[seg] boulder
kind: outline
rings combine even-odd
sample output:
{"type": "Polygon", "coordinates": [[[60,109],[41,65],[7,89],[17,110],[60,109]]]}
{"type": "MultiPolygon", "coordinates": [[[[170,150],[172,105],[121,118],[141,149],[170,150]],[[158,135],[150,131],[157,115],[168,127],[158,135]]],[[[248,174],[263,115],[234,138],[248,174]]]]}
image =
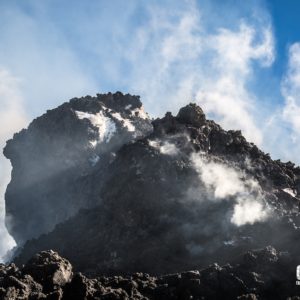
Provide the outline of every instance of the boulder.
{"type": "Polygon", "coordinates": [[[73,274],[72,270],[72,266],[69,261],[61,257],[55,252],[51,250],[43,251],[37,254],[29,260],[26,264],[22,269],[23,273],[31,275],[34,280],[39,283],[43,285],[44,289],[50,290],[64,286],[67,283],[71,281],[73,274]]]}

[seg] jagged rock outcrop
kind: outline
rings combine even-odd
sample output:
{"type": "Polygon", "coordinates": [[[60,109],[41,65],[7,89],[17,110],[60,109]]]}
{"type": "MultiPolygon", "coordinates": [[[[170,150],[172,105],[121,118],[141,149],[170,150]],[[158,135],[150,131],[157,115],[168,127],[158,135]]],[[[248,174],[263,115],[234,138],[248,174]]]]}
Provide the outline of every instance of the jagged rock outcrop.
{"type": "Polygon", "coordinates": [[[21,299],[61,299],[63,292],[62,288],[72,280],[73,275],[72,270],[72,266],[69,261],[61,257],[56,253],[50,250],[36,254],[26,265],[21,268],[16,267],[14,264],[6,265],[1,265],[0,278],[0,299],[6,300],[21,299]]]}
{"type": "MultiPolygon", "coordinates": [[[[125,143],[145,135],[153,130],[149,117],[143,110],[139,97],[117,93],[113,94],[109,93],[95,97],[74,98],[34,120],[29,127],[14,135],[13,139],[8,141],[4,151],[5,156],[10,159],[13,167],[12,178],[6,192],[6,222],[8,230],[13,236],[18,244],[52,230],[55,225],[67,219],[77,213],[80,208],[91,207],[100,203],[101,199],[93,195],[91,189],[95,188],[87,176],[95,171],[95,166],[105,172],[108,161],[113,158],[114,153],[125,143]]],[[[101,179],[97,184],[97,189],[101,189],[101,179]]]]}
{"type": "Polygon", "coordinates": [[[42,285],[45,291],[51,291],[57,287],[64,286],[66,283],[70,282],[73,275],[72,270],[72,266],[69,261],[60,257],[59,255],[51,250],[38,253],[28,261],[26,265],[23,268],[23,272],[29,275],[36,281],[42,285]]]}
{"type": "Polygon", "coordinates": [[[287,253],[281,253],[269,246],[263,249],[248,252],[239,256],[236,263],[223,265],[213,264],[203,269],[159,276],[154,276],[144,273],[137,273],[121,276],[108,277],[103,276],[92,279],[88,278],[81,273],[72,273],[72,267],[68,261],[62,258],[56,253],[52,251],[45,251],[38,254],[23,267],[19,269],[13,264],[0,267],[0,299],[6,300],[23,299],[70,299],[74,300],[95,299],[172,299],[176,300],[193,299],[273,299],[300,299],[293,296],[300,295],[295,282],[295,269],[293,264],[295,263],[287,253]]]}
{"type": "MultiPolygon", "coordinates": [[[[28,129],[18,134],[7,144],[4,153],[12,161],[13,169],[12,180],[7,191],[6,198],[8,217],[13,216],[9,229],[20,246],[13,259],[18,266],[24,264],[37,252],[47,249],[53,249],[71,261],[75,271],[80,271],[90,276],[107,275],[107,276],[141,272],[153,275],[182,272],[188,270],[201,268],[215,262],[222,264],[236,259],[243,252],[272,245],[282,252],[287,251],[295,260],[300,258],[298,249],[300,224],[299,204],[300,180],[300,168],[289,162],[275,161],[243,137],[240,131],[226,131],[213,121],[207,119],[201,108],[194,104],[190,104],[180,110],[177,116],[167,113],[163,118],[150,121],[141,111],[141,103],[137,97],[117,93],[90,98],[74,99],[34,121],[28,129]],[[105,117],[106,128],[114,128],[111,123],[119,124],[113,136],[109,133],[103,134],[100,120],[105,117]],[[60,172],[68,158],[73,166],[65,172],[60,172]],[[40,139],[44,141],[42,155],[37,155],[40,139]],[[27,174],[32,184],[21,181],[27,174]],[[44,136],[48,129],[52,134],[44,136]],[[43,173],[52,175],[46,179],[43,173]],[[95,160],[93,154],[101,158],[95,160]]],[[[99,284],[77,276],[78,284],[99,284]]],[[[246,290],[243,297],[250,298],[253,291],[246,290]]]]}

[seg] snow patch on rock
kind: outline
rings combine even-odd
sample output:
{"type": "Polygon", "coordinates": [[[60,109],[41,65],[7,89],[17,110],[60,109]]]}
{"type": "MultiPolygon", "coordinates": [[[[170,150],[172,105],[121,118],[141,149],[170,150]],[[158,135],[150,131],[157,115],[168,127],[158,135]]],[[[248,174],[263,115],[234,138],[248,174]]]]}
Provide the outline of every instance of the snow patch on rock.
{"type": "Polygon", "coordinates": [[[292,197],[296,197],[297,193],[296,195],[295,191],[290,188],[284,188],[283,191],[288,194],[292,196],[292,197]]]}
{"type": "Polygon", "coordinates": [[[99,112],[95,114],[79,111],[75,111],[76,114],[79,119],[85,119],[89,120],[92,125],[98,128],[98,141],[94,140],[90,142],[92,146],[96,146],[98,142],[104,142],[108,143],[115,133],[116,131],[116,126],[114,122],[108,117],[105,116],[102,111],[99,112]]]}
{"type": "Polygon", "coordinates": [[[143,107],[139,108],[137,108],[133,110],[132,109],[131,115],[132,113],[132,116],[141,118],[147,120],[145,119],[149,119],[149,117],[147,113],[145,112],[143,107]]]}
{"type": "Polygon", "coordinates": [[[120,113],[114,112],[116,113],[111,113],[112,116],[123,124],[124,128],[125,126],[129,132],[133,132],[135,131],[135,127],[131,122],[129,119],[126,119],[121,116],[120,113]]]}

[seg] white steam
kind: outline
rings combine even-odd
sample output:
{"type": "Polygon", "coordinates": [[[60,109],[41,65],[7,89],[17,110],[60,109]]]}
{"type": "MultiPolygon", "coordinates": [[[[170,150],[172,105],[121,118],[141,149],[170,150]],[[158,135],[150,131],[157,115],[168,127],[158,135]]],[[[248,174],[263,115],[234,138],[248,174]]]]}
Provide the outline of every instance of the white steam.
{"type": "Polygon", "coordinates": [[[151,140],[148,141],[148,142],[150,146],[158,150],[161,154],[170,155],[172,156],[178,154],[178,150],[177,148],[174,144],[167,141],[151,140]]]}
{"type": "Polygon", "coordinates": [[[243,198],[239,197],[238,199],[238,203],[234,206],[234,211],[231,220],[231,222],[239,226],[247,224],[253,224],[259,221],[263,221],[267,219],[269,211],[264,207],[262,203],[251,197],[247,198],[243,198]]]}
{"type": "Polygon", "coordinates": [[[210,161],[198,154],[192,154],[191,159],[195,169],[199,175],[200,180],[204,184],[206,191],[209,195],[209,199],[213,201],[229,200],[233,202],[233,213],[230,221],[237,226],[248,224],[253,224],[256,222],[261,222],[266,220],[270,213],[268,208],[265,203],[260,186],[254,179],[246,177],[242,172],[237,170],[222,163],[210,161]]]}
{"type": "MultiPolygon", "coordinates": [[[[27,118],[24,110],[22,106],[23,101],[19,91],[18,82],[9,72],[3,69],[0,69],[0,104],[0,144],[1,152],[4,147],[7,140],[12,137],[13,134],[18,131],[27,124],[27,118]]],[[[15,244],[14,240],[8,233],[4,225],[5,209],[4,195],[5,193],[6,187],[10,179],[11,166],[9,162],[1,153],[0,158],[0,167],[1,171],[0,176],[0,248],[0,261],[3,261],[3,257],[9,249],[16,245],[15,244]]]]}

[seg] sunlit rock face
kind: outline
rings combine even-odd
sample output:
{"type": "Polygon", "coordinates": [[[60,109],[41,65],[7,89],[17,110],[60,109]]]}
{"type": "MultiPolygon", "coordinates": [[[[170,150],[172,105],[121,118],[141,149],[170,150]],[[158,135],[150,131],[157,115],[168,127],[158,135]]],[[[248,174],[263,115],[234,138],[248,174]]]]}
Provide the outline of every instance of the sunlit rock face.
{"type": "Polygon", "coordinates": [[[93,195],[94,189],[100,190],[102,185],[101,179],[92,189],[90,180],[96,169],[101,173],[105,173],[107,164],[117,150],[124,144],[147,134],[153,129],[148,116],[143,110],[139,97],[119,93],[109,94],[111,93],[94,97],[75,98],[52,110],[32,121],[28,128],[14,135],[13,139],[8,141],[4,151],[5,156],[10,159],[13,167],[12,178],[6,192],[6,223],[9,231],[13,236],[18,244],[52,230],[55,225],[67,219],[78,212],[80,208],[91,207],[101,202],[101,197],[93,195]]]}
{"type": "Polygon", "coordinates": [[[71,261],[75,269],[91,274],[114,274],[140,271],[155,274],[177,272],[201,267],[214,262],[224,263],[233,260],[243,251],[269,245],[275,246],[279,251],[288,251],[297,256],[297,241],[299,234],[299,187],[300,169],[292,164],[273,160],[251,143],[247,142],[240,131],[226,131],[213,121],[207,119],[201,108],[195,104],[189,104],[181,109],[176,117],[169,112],[163,118],[150,121],[137,97],[118,93],[72,100],[34,121],[27,130],[15,135],[14,139],[8,143],[4,153],[12,160],[13,176],[7,191],[8,224],[11,232],[20,244],[27,241],[19,250],[14,260],[19,264],[26,262],[36,252],[47,249],[53,249],[71,261]],[[57,126],[61,128],[49,135],[57,126]],[[43,151],[36,151],[43,144],[43,151]],[[42,132],[36,137],[33,132],[42,132]]]}

